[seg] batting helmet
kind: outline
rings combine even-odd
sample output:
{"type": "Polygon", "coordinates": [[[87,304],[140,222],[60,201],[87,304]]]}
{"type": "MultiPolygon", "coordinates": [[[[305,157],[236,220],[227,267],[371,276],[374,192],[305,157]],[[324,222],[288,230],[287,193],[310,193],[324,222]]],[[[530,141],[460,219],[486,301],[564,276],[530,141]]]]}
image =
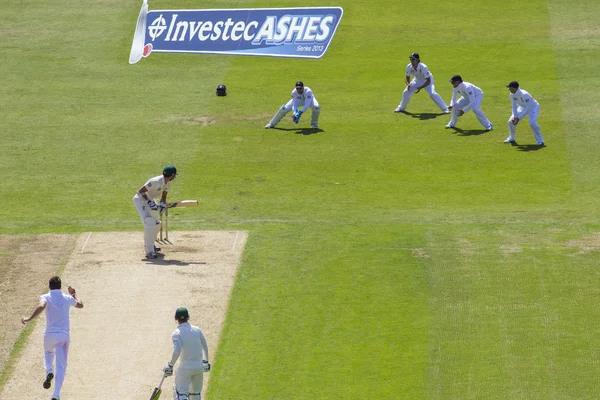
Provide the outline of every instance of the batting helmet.
{"type": "Polygon", "coordinates": [[[226,86],[222,84],[221,84],[217,86],[216,91],[216,95],[219,96],[226,96],[227,94],[226,86]]]}
{"type": "Polygon", "coordinates": [[[184,307],[178,307],[175,313],[175,319],[180,320],[181,320],[189,318],[189,314],[187,309],[184,307]]]}
{"type": "Polygon", "coordinates": [[[177,168],[172,165],[167,165],[163,170],[163,175],[167,177],[169,177],[177,175],[177,168]]]}

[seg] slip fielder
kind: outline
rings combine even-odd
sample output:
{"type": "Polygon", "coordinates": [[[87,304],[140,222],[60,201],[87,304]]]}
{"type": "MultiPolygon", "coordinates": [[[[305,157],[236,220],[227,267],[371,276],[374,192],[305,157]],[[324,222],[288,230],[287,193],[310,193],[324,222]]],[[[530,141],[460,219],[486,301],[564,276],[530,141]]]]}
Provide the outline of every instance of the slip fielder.
{"type": "Polygon", "coordinates": [[[518,122],[527,116],[529,117],[529,124],[538,145],[543,146],[544,144],[544,140],[542,136],[541,129],[537,121],[540,111],[540,105],[527,91],[520,89],[518,81],[511,81],[506,87],[509,89],[510,93],[512,108],[512,114],[508,121],[509,137],[503,142],[508,143],[516,143],[516,129],[518,122]]]}
{"type": "Polygon", "coordinates": [[[161,250],[154,245],[157,235],[160,230],[160,226],[159,213],[163,212],[167,207],[166,200],[171,181],[175,180],[177,173],[177,169],[171,165],[167,165],[163,170],[163,174],[150,179],[137,191],[132,200],[139,214],[144,227],[144,239],[146,258],[151,259],[155,259],[158,257],[157,252],[161,250]],[[160,203],[157,204],[157,198],[160,203]]]}
{"type": "Polygon", "coordinates": [[[405,111],[413,95],[424,89],[440,109],[444,113],[449,113],[447,105],[441,97],[435,90],[433,74],[429,70],[426,64],[420,62],[420,57],[418,53],[412,53],[409,57],[410,62],[406,67],[406,74],[405,79],[406,87],[403,92],[401,101],[397,108],[393,111],[397,113],[405,111]],[[411,75],[415,77],[412,80],[410,79],[411,75]]]}

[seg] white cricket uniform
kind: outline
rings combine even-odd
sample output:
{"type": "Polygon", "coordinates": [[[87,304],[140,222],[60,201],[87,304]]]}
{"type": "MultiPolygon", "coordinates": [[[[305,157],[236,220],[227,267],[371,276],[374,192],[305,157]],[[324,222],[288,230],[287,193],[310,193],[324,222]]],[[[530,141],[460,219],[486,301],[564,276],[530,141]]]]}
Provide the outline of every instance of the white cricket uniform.
{"type": "Polygon", "coordinates": [[[540,144],[544,144],[540,126],[537,122],[540,110],[540,105],[528,92],[519,88],[514,94],[510,93],[510,95],[512,106],[512,114],[508,122],[508,127],[510,135],[509,139],[515,142],[516,130],[517,125],[513,124],[511,121],[513,117],[519,118],[519,123],[524,117],[529,116],[529,123],[537,143],[540,144]]]}
{"type": "Polygon", "coordinates": [[[44,365],[47,373],[54,373],[55,379],[53,397],[60,398],[60,393],[63,383],[67,366],[68,353],[70,342],[70,327],[69,312],[71,307],[77,305],[77,300],[71,296],[62,292],[60,289],[49,290],[49,293],[40,296],[40,302],[46,302],[45,312],[46,314],[46,327],[44,335],[44,365]],[[57,364],[54,370],[54,360],[57,364]]]}
{"type": "Polygon", "coordinates": [[[305,112],[309,109],[312,109],[311,120],[311,127],[318,130],[318,121],[320,113],[320,106],[312,91],[308,86],[304,86],[303,94],[297,92],[295,87],[291,93],[291,98],[283,107],[282,105],[269,124],[274,128],[288,112],[293,110],[294,112],[300,108],[305,112]]]}
{"type": "Polygon", "coordinates": [[[491,123],[480,108],[483,100],[483,91],[478,87],[468,82],[461,82],[457,87],[453,88],[452,98],[450,104],[452,108],[451,119],[449,123],[450,126],[455,126],[458,118],[457,110],[461,110],[465,113],[472,109],[480,123],[485,129],[491,130],[493,127],[491,123]],[[457,100],[456,99],[458,95],[462,96],[457,100]]]}
{"type": "Polygon", "coordinates": [[[179,366],[175,374],[174,389],[174,400],[200,400],[203,384],[204,361],[208,361],[208,348],[206,340],[200,328],[192,325],[188,322],[179,324],[177,328],[172,334],[172,339],[174,350],[169,364],[174,365],[179,358],[179,366]]]}
{"type": "MultiPolygon", "coordinates": [[[[145,199],[141,196],[139,192],[136,192],[132,199],[135,206],[139,214],[144,227],[144,240],[146,253],[154,252],[154,243],[156,239],[156,236],[160,230],[160,223],[158,211],[150,209],[145,199]]],[[[149,199],[154,201],[158,204],[163,192],[168,192],[170,186],[170,182],[165,183],[165,179],[163,175],[159,175],[148,180],[144,185],[147,190],[146,194],[149,199]]]]}
{"type": "Polygon", "coordinates": [[[418,88],[425,84],[428,78],[430,79],[430,84],[423,88],[440,109],[443,112],[447,111],[448,107],[440,95],[435,92],[434,79],[433,75],[429,70],[426,64],[419,62],[416,69],[409,63],[406,68],[406,75],[409,79],[411,75],[414,77],[408,86],[403,90],[401,102],[398,107],[402,110],[405,110],[411,98],[418,88]]]}

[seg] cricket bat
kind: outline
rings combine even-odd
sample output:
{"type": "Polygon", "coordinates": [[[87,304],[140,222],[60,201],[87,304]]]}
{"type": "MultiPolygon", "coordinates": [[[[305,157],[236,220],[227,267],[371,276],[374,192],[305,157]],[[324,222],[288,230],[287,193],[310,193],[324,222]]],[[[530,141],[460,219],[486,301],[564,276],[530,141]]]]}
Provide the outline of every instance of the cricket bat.
{"type": "Polygon", "coordinates": [[[176,208],[189,207],[198,206],[198,201],[196,200],[183,200],[181,201],[168,203],[167,207],[170,208],[176,208]]]}
{"type": "Polygon", "coordinates": [[[159,384],[154,390],[151,396],[150,400],[158,400],[162,392],[162,390],[161,388],[166,375],[163,374],[163,376],[159,384]]]}

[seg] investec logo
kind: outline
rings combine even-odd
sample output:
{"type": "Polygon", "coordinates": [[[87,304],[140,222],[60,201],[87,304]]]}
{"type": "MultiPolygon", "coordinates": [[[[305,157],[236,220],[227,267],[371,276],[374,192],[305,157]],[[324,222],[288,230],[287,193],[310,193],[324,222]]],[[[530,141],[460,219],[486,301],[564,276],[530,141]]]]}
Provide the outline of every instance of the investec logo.
{"type": "Polygon", "coordinates": [[[230,18],[218,21],[178,21],[179,14],[172,14],[168,27],[165,19],[161,13],[147,28],[150,38],[154,41],[166,31],[165,42],[176,41],[182,42],[195,40],[204,41],[237,41],[242,40],[258,46],[263,42],[270,45],[315,42],[322,43],[328,40],[333,31],[336,19],[335,15],[303,16],[285,15],[279,18],[275,16],[267,16],[263,22],[255,21],[234,20],[230,18]]]}
{"type": "Polygon", "coordinates": [[[134,63],[154,52],[167,53],[202,53],[286,57],[319,58],[324,55],[334,36],[344,11],[338,7],[246,9],[198,10],[160,10],[148,11],[146,0],[139,15],[130,56],[130,63],[134,63]]]}

